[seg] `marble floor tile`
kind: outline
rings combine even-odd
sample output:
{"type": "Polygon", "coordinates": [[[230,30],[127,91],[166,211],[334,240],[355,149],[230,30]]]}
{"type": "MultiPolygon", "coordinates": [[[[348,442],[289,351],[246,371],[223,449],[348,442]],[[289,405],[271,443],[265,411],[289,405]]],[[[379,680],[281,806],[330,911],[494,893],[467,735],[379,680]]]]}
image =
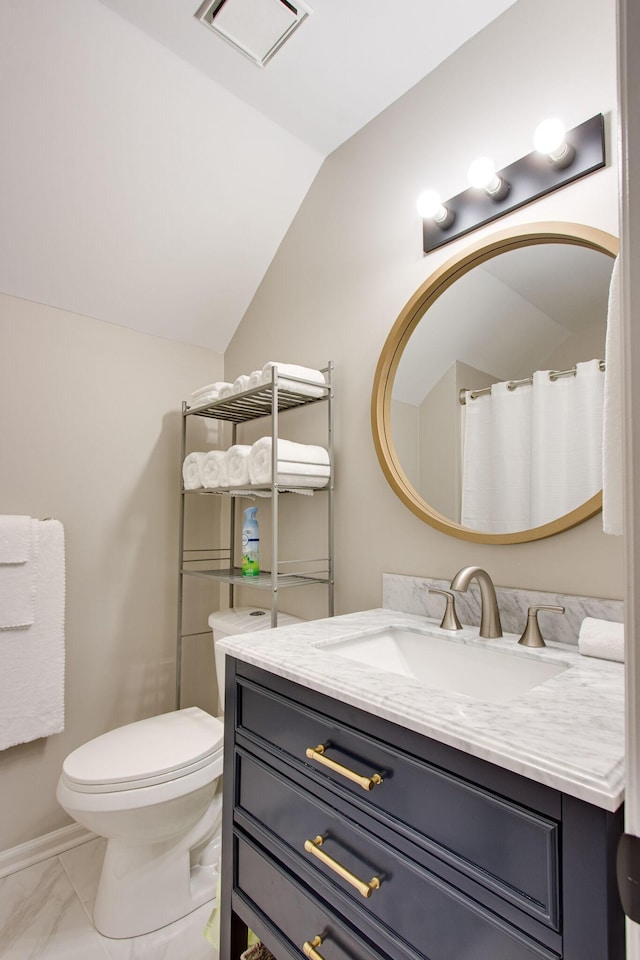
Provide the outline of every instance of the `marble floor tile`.
{"type": "Polygon", "coordinates": [[[203,936],[213,903],[207,903],[191,914],[158,931],[128,940],[116,940],[104,937],[94,929],[91,918],[106,842],[98,838],[0,880],[0,960],[218,960],[218,953],[203,936]]]}
{"type": "Polygon", "coordinates": [[[106,840],[102,838],[96,838],[92,840],[77,846],[59,855],[64,870],[80,901],[84,905],[95,899],[97,891],[106,845],[106,840]]]}
{"type": "Polygon", "coordinates": [[[159,930],[152,933],[127,940],[117,940],[101,938],[110,960],[217,960],[219,954],[204,937],[204,930],[212,909],[212,904],[207,903],[189,915],[159,930]]]}
{"type": "Polygon", "coordinates": [[[5,960],[109,960],[102,940],[91,924],[58,858],[54,857],[31,866],[0,880],[0,959],[5,960]]]}

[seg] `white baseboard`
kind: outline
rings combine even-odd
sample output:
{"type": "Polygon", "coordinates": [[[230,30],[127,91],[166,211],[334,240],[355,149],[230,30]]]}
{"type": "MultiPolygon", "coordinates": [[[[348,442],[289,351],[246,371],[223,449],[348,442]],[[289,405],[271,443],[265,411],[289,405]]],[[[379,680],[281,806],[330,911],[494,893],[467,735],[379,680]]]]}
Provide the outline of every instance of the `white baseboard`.
{"type": "Polygon", "coordinates": [[[43,860],[56,855],[95,838],[96,835],[78,824],[72,824],[9,849],[0,853],[0,879],[43,860]]]}

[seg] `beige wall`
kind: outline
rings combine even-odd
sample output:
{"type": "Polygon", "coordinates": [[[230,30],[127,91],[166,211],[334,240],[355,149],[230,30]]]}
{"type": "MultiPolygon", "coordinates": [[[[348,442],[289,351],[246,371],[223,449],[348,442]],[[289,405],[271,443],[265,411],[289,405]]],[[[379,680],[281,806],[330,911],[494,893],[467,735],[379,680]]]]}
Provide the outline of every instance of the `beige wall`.
{"type": "Polygon", "coordinates": [[[588,223],[617,234],[617,185],[615,143],[610,142],[616,119],[615,6],[613,0],[591,2],[587,16],[582,0],[521,0],[327,159],[294,221],[225,356],[227,378],[247,372],[271,358],[319,366],[329,358],[336,362],[336,599],[337,613],[380,605],[382,571],[450,578],[463,564],[478,563],[486,567],[499,584],[621,598],[623,590],[623,550],[621,540],[603,535],[599,516],[573,530],[546,541],[512,546],[482,546],[449,537],[421,522],[401,502],[386,483],[375,454],[370,429],[370,394],[376,363],[391,325],[414,290],[444,261],[484,235],[511,224],[555,220],[588,223]],[[607,168],[424,258],[421,251],[421,226],[415,211],[415,196],[426,186],[437,186],[445,198],[464,189],[467,165],[479,153],[493,154],[498,168],[531,151],[532,129],[544,116],[560,114],[571,128],[599,111],[607,117],[609,163],[607,168]]]}
{"type": "MultiPolygon", "coordinates": [[[[223,358],[220,354],[146,335],[23,300],[0,295],[0,435],[2,442],[0,481],[0,512],[57,518],[64,524],[66,540],[66,715],[64,733],[0,752],[0,852],[71,822],[55,801],[55,787],[64,756],[81,743],[114,726],[173,708],[176,617],[178,496],[180,473],[180,402],[196,387],[221,377],[223,358]]],[[[204,639],[185,656],[185,699],[215,709],[212,645],[204,639]]],[[[196,601],[206,610],[207,601],[200,596],[196,601]]]]}

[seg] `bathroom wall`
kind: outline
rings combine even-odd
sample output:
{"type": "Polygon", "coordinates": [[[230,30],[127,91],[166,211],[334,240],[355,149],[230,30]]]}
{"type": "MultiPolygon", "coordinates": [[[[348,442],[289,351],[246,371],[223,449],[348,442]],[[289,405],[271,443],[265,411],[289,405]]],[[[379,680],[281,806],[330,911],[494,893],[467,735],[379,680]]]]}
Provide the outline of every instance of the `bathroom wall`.
{"type": "MultiPolygon", "coordinates": [[[[485,566],[500,585],[618,598],[623,596],[623,547],[621,539],[603,535],[600,515],[570,531],[541,542],[509,546],[477,545],[443,535],[412,515],[387,485],[375,454],[370,428],[370,397],[376,362],[391,326],[414,290],[443,262],[490,232],[515,224],[553,220],[591,224],[617,235],[615,0],[564,0],[521,0],[325,160],[225,356],[226,376],[232,377],[273,359],[320,366],[329,358],[336,362],[336,612],[346,612],[380,605],[382,571],[448,578],[471,561],[485,566]],[[570,128],[600,111],[606,116],[608,167],[424,258],[421,245],[421,227],[414,200],[423,187],[436,186],[445,198],[465,189],[467,165],[476,156],[488,152],[500,167],[531,151],[532,130],[544,116],[561,115],[570,128]]],[[[288,592],[281,602],[294,612],[322,615],[322,602],[288,592]]],[[[306,423],[289,413],[281,421],[283,434],[297,440],[305,437],[306,423]]],[[[317,528],[321,532],[322,518],[318,507],[317,528]]],[[[300,510],[296,504],[290,530],[300,510]]]]}
{"type": "MultiPolygon", "coordinates": [[[[0,434],[2,441],[0,480],[0,512],[57,518],[64,524],[66,539],[66,720],[64,733],[0,751],[0,852],[70,823],[55,801],[55,788],[63,759],[74,747],[109,728],[173,708],[176,617],[181,402],[196,387],[221,377],[224,361],[220,354],[158,338],[16,298],[0,295],[0,434]]],[[[209,637],[192,640],[184,659],[185,700],[215,710],[212,646],[209,637]]],[[[199,592],[190,605],[203,614],[217,606],[217,599],[199,592]]],[[[207,539],[215,534],[215,510],[205,526],[190,518],[207,539]]],[[[194,424],[192,447],[205,441],[206,424],[194,424]]]]}

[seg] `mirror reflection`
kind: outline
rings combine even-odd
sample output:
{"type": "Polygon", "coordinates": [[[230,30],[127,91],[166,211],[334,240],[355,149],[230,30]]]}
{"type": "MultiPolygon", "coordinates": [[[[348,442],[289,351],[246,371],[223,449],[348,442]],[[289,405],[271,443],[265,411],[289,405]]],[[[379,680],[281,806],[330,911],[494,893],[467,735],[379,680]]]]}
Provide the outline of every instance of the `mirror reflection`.
{"type": "Polygon", "coordinates": [[[396,459],[412,491],[443,520],[472,531],[501,535],[526,531],[558,520],[596,496],[602,488],[601,448],[607,303],[614,254],[585,245],[551,242],[503,249],[464,272],[412,320],[412,330],[398,362],[390,393],[390,425],[396,459]]]}

